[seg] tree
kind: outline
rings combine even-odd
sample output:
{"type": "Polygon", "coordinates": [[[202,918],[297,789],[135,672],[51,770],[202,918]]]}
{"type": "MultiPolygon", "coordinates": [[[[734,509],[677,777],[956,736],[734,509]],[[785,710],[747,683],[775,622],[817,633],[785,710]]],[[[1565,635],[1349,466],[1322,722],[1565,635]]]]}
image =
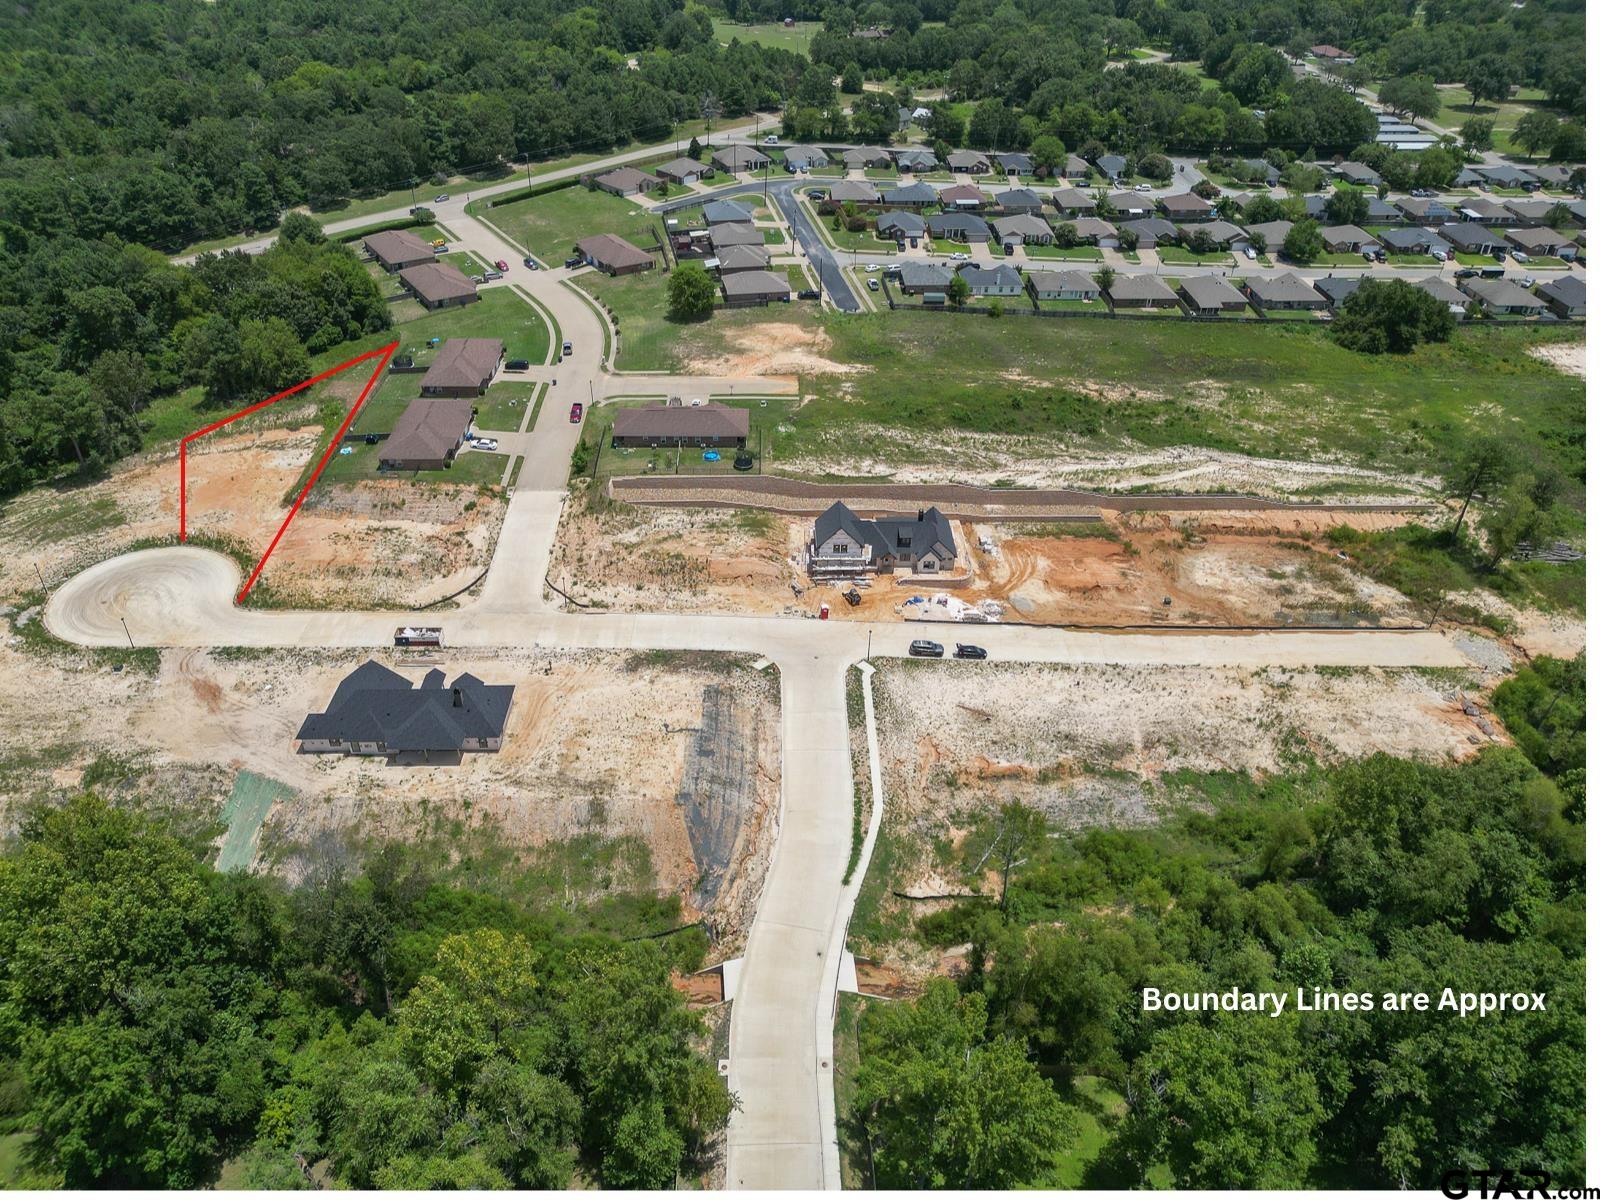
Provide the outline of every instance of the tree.
{"type": "Polygon", "coordinates": [[[1473,499],[1480,497],[1487,499],[1510,472],[1512,465],[1512,454],[1504,438],[1481,435],[1470,439],[1448,464],[1445,474],[1446,494],[1461,499],[1461,507],[1451,533],[1452,540],[1458,540],[1460,529],[1473,499]]]}
{"type": "Polygon", "coordinates": [[[1485,536],[1490,554],[1489,569],[1493,569],[1521,543],[1526,542],[1538,547],[1545,541],[1548,524],[1547,515],[1534,498],[1535,481],[1532,475],[1519,472],[1503,484],[1495,501],[1481,517],[1479,523],[1485,536]]]}
{"type": "MultiPolygon", "coordinates": [[[[1002,805],[993,823],[991,848],[985,854],[991,854],[1001,873],[1000,910],[1009,914],[1011,877],[1014,868],[1042,844],[1046,834],[1046,823],[1042,813],[1019,801],[1011,801],[1002,805]]],[[[977,844],[988,839],[988,831],[980,831],[976,839],[977,844]]]]}
{"type": "Polygon", "coordinates": [[[1322,253],[1324,245],[1320,225],[1313,219],[1305,219],[1295,223],[1285,236],[1282,251],[1283,256],[1291,261],[1303,264],[1312,262],[1322,253]]]}
{"type": "Polygon", "coordinates": [[[887,142],[899,128],[899,104],[891,93],[875,91],[864,93],[855,103],[851,120],[858,136],[867,141],[887,142]]]}
{"type": "Polygon", "coordinates": [[[1522,146],[1532,155],[1546,151],[1554,141],[1562,123],[1555,114],[1543,109],[1529,109],[1518,121],[1511,135],[1511,140],[1522,146]]]}
{"type": "Polygon", "coordinates": [[[1513,81],[1510,64],[1503,54],[1496,53],[1479,56],[1469,63],[1463,75],[1463,83],[1469,95],[1471,109],[1475,112],[1481,100],[1502,101],[1508,97],[1513,81]]]}
{"type": "Polygon", "coordinates": [[[1439,112],[1440,102],[1433,78],[1423,73],[1392,77],[1385,81],[1379,91],[1379,100],[1392,110],[1412,118],[1432,118],[1439,112]]]}
{"type": "Polygon", "coordinates": [[[1368,220],[1369,202],[1364,194],[1352,188],[1338,188],[1329,196],[1326,206],[1326,222],[1331,225],[1362,225],[1368,220]]]}
{"type": "Polygon", "coordinates": [[[1116,279],[1116,273],[1114,269],[1108,265],[1098,268],[1094,274],[1095,283],[1102,294],[1108,294],[1116,279]]]}
{"type": "Polygon", "coordinates": [[[1572,123],[1563,123],[1557,131],[1550,145],[1548,158],[1553,162],[1582,162],[1586,155],[1586,138],[1584,126],[1572,123]]]}
{"type": "Polygon", "coordinates": [[[715,306],[717,286],[699,261],[687,260],[675,267],[668,279],[668,311],[672,319],[680,321],[698,320],[709,316],[715,306]]]}
{"type": "Polygon", "coordinates": [[[1051,134],[1042,134],[1034,139],[1030,146],[1029,152],[1035,174],[1042,178],[1053,177],[1065,163],[1067,152],[1061,139],[1051,134]]]}
{"type": "Polygon", "coordinates": [[[987,1038],[985,1003],[981,994],[959,995],[951,981],[940,979],[912,1005],[874,1007],[862,1017],[862,1056],[853,1108],[869,1139],[876,1186],[899,1189],[1016,1187],[1034,1180],[1047,1166],[1064,1140],[1068,1114],[1053,1090],[1032,1068],[1017,1041],[1005,1037],[987,1038]]]}
{"type": "Polygon", "coordinates": [[[951,303],[958,308],[963,307],[971,292],[970,285],[962,272],[956,271],[953,275],[947,290],[947,295],[951,303]]]}
{"type": "Polygon", "coordinates": [[[859,64],[852,60],[846,64],[841,74],[840,90],[846,94],[857,95],[861,94],[864,89],[863,73],[859,64]]]}
{"type": "Polygon", "coordinates": [[[1169,182],[1173,175],[1173,167],[1171,161],[1166,156],[1158,154],[1149,154],[1144,156],[1138,161],[1137,170],[1139,174],[1151,179],[1161,182],[1169,182]]]}
{"type": "Polygon", "coordinates": [[[697,136],[692,136],[684,156],[690,159],[697,161],[701,160],[704,153],[704,149],[697,136]]]}
{"type": "Polygon", "coordinates": [[[1493,145],[1494,117],[1490,115],[1469,117],[1464,120],[1458,132],[1460,144],[1469,151],[1479,152],[1490,149],[1493,145]]]}
{"type": "Polygon", "coordinates": [[[1366,278],[1336,314],[1330,328],[1332,339],[1345,348],[1366,353],[1410,353],[1419,343],[1447,341],[1452,334],[1454,323],[1446,303],[1402,281],[1382,282],[1366,278]]]}

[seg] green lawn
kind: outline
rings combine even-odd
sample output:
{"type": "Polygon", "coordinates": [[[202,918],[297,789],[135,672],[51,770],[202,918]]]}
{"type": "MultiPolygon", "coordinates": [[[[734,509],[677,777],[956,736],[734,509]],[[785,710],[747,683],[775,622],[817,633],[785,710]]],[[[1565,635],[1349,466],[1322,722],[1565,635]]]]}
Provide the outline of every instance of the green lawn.
{"type": "Polygon", "coordinates": [[[1102,299],[1088,301],[1057,299],[1039,299],[1038,308],[1043,311],[1065,311],[1087,313],[1101,313],[1110,311],[1108,304],[1102,299]]]}
{"type": "Polygon", "coordinates": [[[900,172],[896,169],[890,168],[866,168],[863,173],[868,180],[899,180],[900,172]]]}
{"type": "Polygon", "coordinates": [[[726,44],[735,39],[762,46],[786,50],[804,56],[808,55],[811,39],[822,27],[820,22],[796,21],[792,27],[786,27],[780,22],[749,24],[738,24],[727,20],[713,19],[713,34],[719,42],[726,44]]]}
{"type": "MultiPolygon", "coordinates": [[[[716,462],[706,461],[701,450],[694,448],[611,448],[610,432],[618,407],[638,407],[661,404],[665,398],[661,396],[640,396],[626,399],[615,405],[605,405],[596,411],[592,427],[594,444],[599,448],[599,460],[594,469],[596,477],[603,480],[616,475],[655,474],[702,474],[706,475],[747,474],[734,469],[735,450],[720,448],[716,462]]],[[[781,397],[744,397],[721,395],[708,397],[731,407],[744,408],[750,412],[750,431],[746,448],[759,459],[764,448],[772,444],[777,427],[789,419],[794,409],[793,400],[781,397]]],[[[590,428],[586,427],[584,439],[589,440],[590,428]]]]}
{"type": "Polygon", "coordinates": [[[1482,102],[1473,110],[1467,90],[1460,86],[1446,86],[1438,88],[1441,107],[1440,112],[1433,120],[1445,129],[1456,130],[1471,116],[1491,116],[1494,122],[1494,149],[1503,151],[1511,149],[1509,135],[1519,120],[1528,112],[1548,107],[1546,94],[1539,88],[1525,86],[1520,88],[1516,97],[1500,103],[1482,102]]]}
{"type": "Polygon", "coordinates": [[[1158,257],[1163,264],[1184,265],[1213,264],[1220,265],[1233,263],[1233,257],[1231,253],[1219,251],[1202,254],[1197,254],[1183,247],[1166,246],[1157,248],[1158,257]]]}
{"type": "MultiPolygon", "coordinates": [[[[516,432],[520,428],[523,417],[534,397],[535,382],[531,374],[523,380],[495,383],[479,401],[476,428],[486,432],[516,432]]],[[[529,424],[537,419],[538,403],[534,402],[534,415],[529,424]]]]}
{"type": "Polygon", "coordinates": [[[1091,246],[1077,246],[1069,248],[1047,245],[1028,245],[1026,249],[1026,257],[1031,260],[1060,260],[1099,263],[1104,261],[1104,256],[1099,248],[1091,246]]]}
{"type": "Polygon", "coordinates": [[[483,216],[517,246],[531,249],[535,257],[550,265],[558,265],[571,255],[574,244],[583,237],[611,232],[644,249],[654,245],[653,233],[660,230],[660,219],[629,200],[576,185],[551,193],[522,199],[488,210],[483,216]]]}
{"type": "MultiPolygon", "coordinates": [[[[1458,251],[1455,256],[1455,262],[1460,266],[1491,266],[1496,264],[1496,260],[1489,255],[1472,254],[1458,251]]],[[[1399,257],[1391,255],[1391,261],[1397,261],[1399,257]]]]}
{"type": "Polygon", "coordinates": [[[1073,1127],[1064,1148],[1056,1157],[1050,1169],[1033,1186],[1058,1190],[1082,1188],[1085,1169],[1100,1152],[1110,1137],[1111,1128],[1127,1107],[1115,1087],[1096,1077],[1080,1076],[1065,1086],[1056,1081],[1062,1099],[1068,1103],[1073,1127]]]}
{"type": "MultiPolygon", "coordinates": [[[[1389,265],[1402,266],[1442,266],[1430,255],[1408,254],[1401,254],[1395,253],[1388,256],[1389,265]]],[[[1493,262],[1492,258],[1485,261],[1493,262]]],[[[1458,256],[1458,261],[1463,256],[1458,256]]]]}

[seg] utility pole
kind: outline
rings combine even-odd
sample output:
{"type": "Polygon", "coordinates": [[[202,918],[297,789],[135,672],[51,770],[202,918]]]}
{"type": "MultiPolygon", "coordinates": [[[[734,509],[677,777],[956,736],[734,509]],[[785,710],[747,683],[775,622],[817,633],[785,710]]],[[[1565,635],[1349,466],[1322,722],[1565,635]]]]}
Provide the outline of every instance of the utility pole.
{"type": "Polygon", "coordinates": [[[125,617],[120,619],[129,643],[130,649],[136,649],[134,642],[129,631],[125,617]]]}
{"type": "Polygon", "coordinates": [[[34,563],[36,574],[39,579],[42,590],[48,592],[48,588],[37,562],[34,563]]]}

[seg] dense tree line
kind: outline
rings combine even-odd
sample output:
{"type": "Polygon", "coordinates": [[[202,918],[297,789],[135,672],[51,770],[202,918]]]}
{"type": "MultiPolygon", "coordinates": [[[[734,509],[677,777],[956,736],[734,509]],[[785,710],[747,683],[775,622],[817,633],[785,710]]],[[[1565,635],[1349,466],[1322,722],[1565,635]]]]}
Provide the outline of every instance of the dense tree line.
{"type": "Polygon", "coordinates": [[[1495,699],[1519,740],[1549,766],[1545,775],[1516,750],[1491,749],[1461,766],[1441,767],[1383,757],[1263,782],[1212,780],[1209,804],[1144,830],[1093,829],[1050,840],[1022,828],[1002,862],[1006,810],[966,840],[1010,877],[996,902],[969,902],[922,920],[919,931],[933,946],[971,942],[970,967],[958,986],[971,1011],[937,989],[917,1004],[919,1018],[870,1009],[862,1020],[863,1087],[853,1111],[875,1148],[879,1184],[919,1185],[935,1170],[972,1185],[1013,1183],[1002,1163],[1018,1164],[1026,1177],[1060,1148],[1061,1138],[1014,1120],[976,1077],[974,1113],[999,1104],[998,1134],[952,1136],[910,1083],[969,1045],[1005,1061],[1026,1058],[1045,1079],[1094,1074],[1116,1085],[1128,1108],[1090,1168],[1087,1182],[1120,1188],[1171,1179],[1179,1188],[1434,1187],[1445,1169],[1488,1163],[1544,1169],[1563,1181],[1584,1173],[1584,821],[1582,757],[1582,662],[1541,665],[1503,686],[1495,699]],[[1176,1013],[1143,1011],[1140,988],[1196,993],[1237,987],[1254,992],[1320,988],[1354,992],[1529,991],[1546,993],[1546,1011],[1466,1018],[1433,1012],[1176,1013]],[[904,1150],[918,1142],[931,1148],[958,1141],[957,1163],[904,1150]]]}
{"type": "Polygon", "coordinates": [[[608,1187],[669,1187],[725,1122],[732,1102],[713,1065],[694,1048],[701,1026],[667,981],[673,955],[658,943],[557,933],[546,921],[493,895],[445,884],[403,851],[382,852],[360,871],[326,870],[293,891],[258,876],[216,873],[184,838],[88,796],[30,816],[0,863],[0,1070],[7,1121],[36,1134],[28,1149],[40,1178],[70,1187],[195,1188],[214,1182],[224,1159],[237,1158],[246,1187],[295,1188],[327,1183],[355,1187],[566,1187],[582,1172],[608,1187]]]}
{"type": "Polygon", "coordinates": [[[219,407],[266,396],[309,376],[310,355],[389,325],[389,312],[376,283],[348,248],[328,242],[314,220],[295,213],[272,249],[255,257],[236,252],[204,255],[191,266],[173,266],[163,255],[108,234],[92,240],[74,234],[38,235],[7,226],[0,252],[0,495],[8,495],[67,470],[96,471],[142,444],[141,414],[153,400],[186,387],[203,386],[205,402],[219,407]]]}

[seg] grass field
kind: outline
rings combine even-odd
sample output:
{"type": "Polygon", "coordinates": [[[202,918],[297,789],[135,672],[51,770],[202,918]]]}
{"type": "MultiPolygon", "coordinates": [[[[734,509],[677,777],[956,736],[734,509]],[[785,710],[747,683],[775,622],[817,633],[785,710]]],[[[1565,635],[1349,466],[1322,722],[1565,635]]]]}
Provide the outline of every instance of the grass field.
{"type": "Polygon", "coordinates": [[[1067,248],[1044,245],[1028,245],[1026,249],[1026,257],[1031,260],[1061,260],[1075,262],[1100,263],[1104,261],[1104,256],[1099,248],[1091,246],[1078,246],[1067,248]]]}
{"type": "Polygon", "coordinates": [[[1232,253],[1219,251],[1202,254],[1197,254],[1183,247],[1167,246],[1158,248],[1158,257],[1163,264],[1175,264],[1186,265],[1209,264],[1223,265],[1233,263],[1232,253]]]}
{"type": "Polygon", "coordinates": [[[1520,88],[1516,97],[1500,103],[1480,102],[1476,110],[1471,107],[1470,98],[1465,88],[1460,86],[1444,86],[1438,88],[1441,109],[1434,121],[1443,128],[1457,131],[1468,118],[1475,116],[1491,116],[1494,122],[1493,148],[1502,151],[1512,150],[1509,135],[1522,116],[1529,112],[1548,107],[1546,94],[1539,88],[1525,86],[1520,88]]]}
{"type": "MultiPolygon", "coordinates": [[[[708,475],[745,474],[736,471],[733,464],[737,451],[730,448],[717,450],[719,457],[714,463],[706,461],[701,450],[692,447],[651,449],[646,447],[612,448],[609,442],[617,408],[661,404],[663,396],[633,398],[596,410],[601,419],[593,425],[593,442],[600,459],[593,469],[597,478],[604,480],[616,475],[655,474],[685,474],[708,475]]],[[[764,448],[772,443],[778,426],[790,418],[794,407],[792,400],[779,397],[757,397],[715,396],[719,403],[747,410],[750,414],[750,430],[746,448],[759,459],[764,448]]],[[[585,429],[585,439],[590,440],[591,429],[585,429]]]]}
{"type": "Polygon", "coordinates": [[[478,430],[485,432],[517,432],[534,396],[535,388],[531,377],[521,381],[507,381],[493,384],[477,405],[478,413],[475,425],[478,430]]]}
{"type": "Polygon", "coordinates": [[[796,21],[792,27],[786,27],[780,22],[740,24],[716,18],[713,22],[713,34],[720,43],[727,44],[736,38],[742,42],[780,49],[807,56],[812,38],[822,28],[821,23],[796,21]]]}
{"type": "Polygon", "coordinates": [[[575,242],[593,234],[613,233],[644,249],[654,245],[653,232],[660,229],[659,219],[629,200],[577,186],[509,203],[487,211],[483,216],[517,246],[531,249],[533,255],[548,264],[558,265],[570,255],[575,242]]]}

